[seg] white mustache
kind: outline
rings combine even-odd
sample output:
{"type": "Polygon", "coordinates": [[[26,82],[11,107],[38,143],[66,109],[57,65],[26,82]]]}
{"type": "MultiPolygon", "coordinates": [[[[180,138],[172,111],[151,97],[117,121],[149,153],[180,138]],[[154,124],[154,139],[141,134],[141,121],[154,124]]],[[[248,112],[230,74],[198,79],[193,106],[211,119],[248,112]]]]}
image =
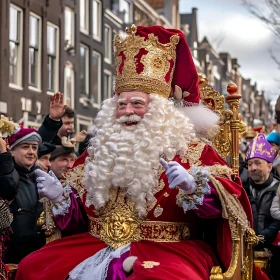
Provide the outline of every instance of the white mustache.
{"type": "Polygon", "coordinates": [[[120,123],[131,122],[139,122],[141,121],[141,117],[135,114],[128,116],[122,116],[119,118],[115,120],[120,123]]]}

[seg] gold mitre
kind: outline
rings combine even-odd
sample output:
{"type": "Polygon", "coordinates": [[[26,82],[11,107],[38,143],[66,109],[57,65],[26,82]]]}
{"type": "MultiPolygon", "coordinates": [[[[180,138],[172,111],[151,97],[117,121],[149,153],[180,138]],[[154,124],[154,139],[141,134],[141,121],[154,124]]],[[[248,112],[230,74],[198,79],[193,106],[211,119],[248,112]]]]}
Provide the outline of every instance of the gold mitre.
{"type": "Polygon", "coordinates": [[[172,79],[176,63],[176,46],[180,39],[179,35],[160,26],[145,27],[132,25],[130,28],[126,28],[127,37],[122,41],[119,35],[116,37],[114,42],[116,50],[115,55],[115,73],[116,77],[115,92],[118,94],[122,92],[135,91],[144,92],[148,94],[157,94],[166,98],[170,97],[172,79]]]}

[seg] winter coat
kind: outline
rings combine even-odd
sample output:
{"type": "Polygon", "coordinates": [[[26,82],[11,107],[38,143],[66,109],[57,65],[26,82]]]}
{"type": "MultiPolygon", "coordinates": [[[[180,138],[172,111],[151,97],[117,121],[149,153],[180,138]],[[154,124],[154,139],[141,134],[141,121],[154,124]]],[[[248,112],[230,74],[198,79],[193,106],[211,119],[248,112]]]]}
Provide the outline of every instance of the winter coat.
{"type": "Polygon", "coordinates": [[[253,187],[254,183],[249,180],[247,184],[243,184],[246,191],[251,204],[254,222],[254,229],[257,235],[262,235],[264,238],[264,242],[259,242],[259,247],[269,247],[274,240],[277,234],[280,229],[280,220],[276,220],[271,216],[270,209],[278,187],[280,183],[278,179],[273,177],[272,173],[266,183],[263,183],[264,187],[260,189],[253,187]]]}
{"type": "Polygon", "coordinates": [[[0,191],[0,197],[6,200],[12,201],[10,205],[10,210],[13,215],[13,221],[11,225],[13,233],[10,240],[7,244],[8,250],[5,259],[5,263],[17,263],[24,257],[30,253],[42,247],[45,243],[45,235],[40,226],[37,226],[37,221],[43,210],[43,206],[41,202],[39,202],[39,197],[36,184],[35,166],[29,170],[15,163],[10,153],[0,153],[0,180],[1,184],[0,191]]]}
{"type": "Polygon", "coordinates": [[[273,200],[272,203],[270,211],[271,212],[271,216],[275,219],[280,220],[280,199],[278,195],[276,195],[273,200]]]}
{"type": "Polygon", "coordinates": [[[42,124],[38,130],[38,132],[41,137],[43,142],[48,142],[54,145],[62,145],[61,143],[61,139],[57,134],[58,131],[62,125],[62,121],[61,120],[59,121],[52,120],[49,116],[46,116],[42,124]]]}

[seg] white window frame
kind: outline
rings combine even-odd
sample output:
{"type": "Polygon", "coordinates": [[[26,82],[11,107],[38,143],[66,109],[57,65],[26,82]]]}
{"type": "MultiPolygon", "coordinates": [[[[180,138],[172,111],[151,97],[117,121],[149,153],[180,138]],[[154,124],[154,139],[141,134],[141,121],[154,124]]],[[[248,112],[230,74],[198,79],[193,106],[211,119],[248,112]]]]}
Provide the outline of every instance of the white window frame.
{"type": "MultiPolygon", "coordinates": [[[[39,20],[38,27],[38,67],[36,75],[37,75],[37,79],[38,83],[37,87],[29,84],[30,78],[30,77],[28,78],[28,82],[29,86],[28,87],[29,89],[34,91],[41,92],[41,70],[42,62],[41,64],[42,43],[41,44],[42,38],[42,18],[38,15],[32,12],[30,12],[29,17],[29,25],[30,23],[30,18],[31,16],[36,18],[39,20]]],[[[28,66],[29,75],[30,75],[30,62],[28,66]]],[[[29,45],[28,49],[30,49],[30,33],[29,36],[29,45]]],[[[30,31],[30,28],[29,29],[30,31]]]]}
{"type": "MultiPolygon", "coordinates": [[[[95,55],[98,57],[98,66],[97,73],[99,73],[98,76],[98,91],[96,95],[97,96],[97,100],[94,100],[93,105],[94,108],[100,108],[101,104],[101,99],[102,99],[101,95],[102,79],[102,74],[101,76],[102,70],[102,56],[99,52],[95,51],[92,51],[92,56],[95,55]]],[[[93,66],[93,63],[92,64],[93,66]]]]}
{"type": "MultiPolygon", "coordinates": [[[[112,87],[112,75],[111,71],[110,71],[106,69],[104,69],[104,74],[108,75],[109,77],[109,88],[114,89],[112,87]]],[[[104,100],[112,97],[112,94],[113,90],[111,92],[109,96],[109,92],[104,93],[106,92],[103,90],[105,97],[104,95],[104,100]]],[[[105,84],[105,80],[104,78],[104,82],[105,84]]]]}
{"type": "Polygon", "coordinates": [[[80,30],[82,33],[89,34],[89,0],[81,0],[79,1],[80,7],[79,5],[80,9],[80,14],[79,12],[80,19],[80,23],[79,21],[80,26],[80,30]],[[84,9],[84,13],[82,16],[81,11],[81,1],[84,1],[85,5],[84,9]],[[81,23],[83,18],[85,18],[85,28],[83,28],[81,23]]]}
{"type": "Polygon", "coordinates": [[[104,26],[104,45],[105,49],[104,54],[104,61],[109,64],[113,63],[112,62],[112,30],[111,26],[110,26],[106,24],[104,26]],[[106,43],[106,37],[105,39],[106,34],[105,29],[108,29],[108,43],[106,43]],[[106,56],[107,54],[108,52],[108,56],[106,56]]]}
{"type": "MultiPolygon", "coordinates": [[[[47,94],[49,95],[53,95],[56,92],[58,92],[59,84],[59,37],[60,39],[59,34],[60,36],[59,31],[60,31],[58,26],[50,22],[47,22],[47,26],[50,26],[56,29],[56,53],[55,62],[54,79],[54,92],[47,90],[47,94]]],[[[47,56],[49,57],[49,55],[47,52],[47,56]]]]}
{"type": "MultiPolygon", "coordinates": [[[[86,54],[85,61],[86,65],[85,70],[86,71],[85,74],[85,94],[88,98],[89,94],[89,48],[88,46],[81,43],[80,46],[81,49],[81,47],[86,49],[86,53],[84,54],[86,54]]],[[[79,50],[79,56],[80,54],[80,49],[79,50]]],[[[79,60],[81,61],[81,57],[79,60]]],[[[80,94],[82,94],[81,91],[80,94]]],[[[81,68],[80,71],[81,73],[81,68]]]]}
{"type": "Polygon", "coordinates": [[[31,121],[29,120],[29,116],[30,112],[25,111],[24,113],[23,111],[23,118],[22,118],[23,120],[24,128],[34,128],[38,130],[41,125],[41,122],[37,122],[31,121]]]}
{"type": "MultiPolygon", "coordinates": [[[[20,34],[19,35],[19,42],[17,50],[17,69],[16,74],[17,78],[17,82],[16,84],[9,81],[9,87],[21,90],[23,89],[22,84],[22,70],[23,50],[23,10],[17,6],[12,4],[10,4],[9,11],[9,16],[10,14],[10,8],[14,8],[16,10],[20,13],[19,27],[18,30],[20,34]]],[[[10,46],[9,48],[9,59],[10,57],[10,46]]],[[[10,78],[10,70],[9,72],[9,80],[10,78]]],[[[9,43],[11,41],[13,41],[9,39],[9,43]]]]}
{"type": "Polygon", "coordinates": [[[71,74],[71,86],[72,90],[69,97],[70,99],[70,104],[68,104],[68,106],[74,109],[75,107],[75,96],[74,94],[75,90],[74,85],[75,87],[75,75],[74,71],[73,64],[69,62],[68,61],[65,65],[64,70],[64,92],[65,96],[64,100],[66,105],[67,103],[67,99],[66,84],[66,69],[69,69],[71,74]]]}
{"type": "Polygon", "coordinates": [[[75,44],[75,15],[74,10],[67,6],[65,6],[64,15],[64,38],[65,44],[69,49],[69,47],[73,47],[75,44]],[[71,16],[71,23],[70,40],[69,40],[66,37],[66,28],[69,26],[67,25],[66,24],[66,12],[69,12],[71,16]],[[66,44],[67,39],[68,40],[68,42],[66,44]]]}
{"type": "Polygon", "coordinates": [[[126,12],[126,13],[123,20],[126,24],[131,22],[131,3],[129,1],[125,0],[119,0],[119,11],[121,12],[124,5],[124,4],[128,4],[128,10],[124,12],[126,12]],[[128,20],[126,20],[126,15],[128,18],[128,20]]]}
{"type": "MultiPolygon", "coordinates": [[[[87,130],[85,131],[89,132],[89,129],[92,127],[93,123],[93,118],[91,117],[86,117],[82,115],[78,114],[78,116],[77,114],[75,118],[76,120],[76,129],[79,133],[81,130],[80,125],[84,125],[87,126],[87,130]]],[[[77,144],[80,145],[80,143],[77,144]]]]}
{"type": "Polygon", "coordinates": [[[89,117],[86,117],[78,114],[76,117],[77,131],[81,131],[80,129],[80,125],[84,125],[88,127],[88,129],[92,126],[93,122],[93,118],[89,117]]]}
{"type": "Polygon", "coordinates": [[[92,35],[95,40],[100,41],[101,41],[102,37],[102,2],[99,0],[92,0],[92,35]],[[99,22],[98,23],[97,29],[97,34],[93,34],[95,33],[93,32],[95,28],[94,27],[94,19],[96,16],[93,9],[94,5],[94,2],[97,3],[99,10],[98,8],[97,14],[98,12],[97,18],[101,21],[99,22]]]}

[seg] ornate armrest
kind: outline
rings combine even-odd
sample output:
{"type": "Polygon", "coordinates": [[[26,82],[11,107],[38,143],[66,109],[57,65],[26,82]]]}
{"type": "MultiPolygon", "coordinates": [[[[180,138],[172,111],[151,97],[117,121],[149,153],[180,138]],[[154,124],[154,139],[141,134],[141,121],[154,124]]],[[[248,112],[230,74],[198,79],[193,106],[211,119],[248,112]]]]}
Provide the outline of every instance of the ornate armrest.
{"type": "Polygon", "coordinates": [[[44,210],[41,214],[39,219],[37,221],[37,225],[42,226],[42,229],[45,230],[46,242],[47,243],[54,240],[61,238],[61,234],[60,229],[56,226],[51,209],[51,204],[49,200],[45,199],[44,200],[44,210]]]}
{"type": "Polygon", "coordinates": [[[254,265],[258,267],[262,270],[266,272],[268,272],[269,266],[269,261],[272,255],[269,251],[255,251],[254,254],[254,265]]]}

